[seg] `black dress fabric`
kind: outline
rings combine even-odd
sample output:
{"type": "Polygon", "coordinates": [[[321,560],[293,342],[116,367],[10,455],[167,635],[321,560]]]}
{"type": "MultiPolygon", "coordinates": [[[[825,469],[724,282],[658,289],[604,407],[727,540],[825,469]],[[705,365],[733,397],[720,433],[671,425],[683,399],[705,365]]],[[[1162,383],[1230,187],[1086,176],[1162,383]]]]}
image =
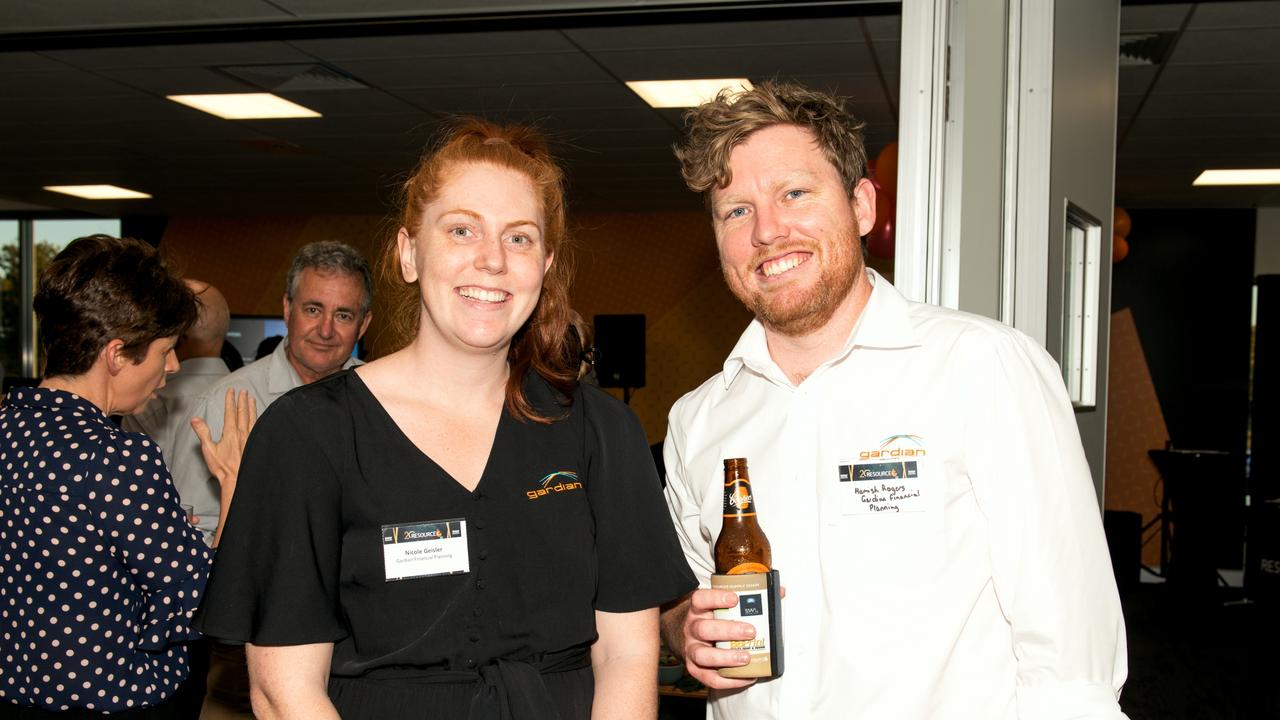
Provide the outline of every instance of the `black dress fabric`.
{"type": "Polygon", "coordinates": [[[520,421],[504,412],[482,478],[474,491],[466,490],[410,442],[354,372],[348,371],[293,391],[276,401],[260,419],[246,448],[235,498],[196,627],[212,637],[266,644],[335,643],[329,693],[344,718],[589,718],[592,688],[588,651],[596,637],[594,611],[626,612],[655,607],[692,589],[696,583],[682,556],[669,519],[642,429],[629,408],[594,387],[580,387],[566,411],[545,381],[533,374],[524,382],[529,399],[545,412],[568,414],[550,425],[520,421]],[[469,573],[386,581],[381,527],[456,518],[467,521],[469,573]]]}

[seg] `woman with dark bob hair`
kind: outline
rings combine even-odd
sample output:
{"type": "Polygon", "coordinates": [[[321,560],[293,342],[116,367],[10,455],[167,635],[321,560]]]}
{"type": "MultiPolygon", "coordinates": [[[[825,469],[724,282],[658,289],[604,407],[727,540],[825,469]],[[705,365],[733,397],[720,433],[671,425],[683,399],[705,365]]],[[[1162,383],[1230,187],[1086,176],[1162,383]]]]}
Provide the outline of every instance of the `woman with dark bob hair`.
{"type": "Polygon", "coordinates": [[[578,384],[579,352],[570,348],[569,268],[561,171],[536,132],[467,119],[454,125],[405,183],[399,229],[383,257],[395,319],[405,332],[399,351],[293,391],[267,409],[246,449],[239,491],[198,626],[208,635],[245,641],[257,718],[424,718],[513,720],[656,717],[657,606],[692,589],[695,584],[675,539],[643,431],[627,407],[596,388],[578,384]]]}
{"type": "MultiPolygon", "coordinates": [[[[180,718],[173,695],[189,674],[186,641],[199,637],[187,625],[203,594],[212,554],[184,513],[158,447],[145,435],[121,431],[108,416],[139,412],[178,367],[173,345],[196,318],[196,299],[186,285],[168,272],[153,248],[135,240],[96,235],[73,240],[41,273],[35,298],[45,370],[39,387],[14,387],[0,411],[0,717],[108,717],[180,718]]],[[[239,408],[228,398],[228,417],[237,417],[216,446],[202,427],[199,432],[210,468],[222,484],[224,509],[234,489],[239,453],[254,413],[248,400],[239,408]]]]}

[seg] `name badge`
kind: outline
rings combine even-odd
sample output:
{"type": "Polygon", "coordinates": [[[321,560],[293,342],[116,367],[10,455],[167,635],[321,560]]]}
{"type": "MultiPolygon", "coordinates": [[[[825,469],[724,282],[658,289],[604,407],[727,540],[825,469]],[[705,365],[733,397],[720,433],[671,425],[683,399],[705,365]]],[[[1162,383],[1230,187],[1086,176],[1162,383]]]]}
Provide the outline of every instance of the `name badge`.
{"type": "Polygon", "coordinates": [[[927,511],[925,489],[921,473],[925,463],[915,460],[891,462],[859,462],[839,465],[838,470],[842,515],[885,515],[901,513],[922,512],[927,511]]]}
{"type": "Polygon", "coordinates": [[[458,518],[398,525],[382,525],[382,533],[385,579],[389,582],[407,579],[469,573],[469,559],[465,519],[458,518]]]}

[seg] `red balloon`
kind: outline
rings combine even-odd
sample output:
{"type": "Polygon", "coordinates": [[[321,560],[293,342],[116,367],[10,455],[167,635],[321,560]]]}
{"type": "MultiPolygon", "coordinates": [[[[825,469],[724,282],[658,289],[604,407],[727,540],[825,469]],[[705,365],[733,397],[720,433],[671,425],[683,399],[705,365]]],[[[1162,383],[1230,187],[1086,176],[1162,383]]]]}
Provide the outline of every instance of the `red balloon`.
{"type": "Polygon", "coordinates": [[[887,144],[879,153],[874,161],[875,173],[875,179],[896,198],[898,166],[898,142],[894,141],[887,144]]]}
{"type": "Polygon", "coordinates": [[[1118,263],[1125,259],[1129,252],[1129,245],[1124,237],[1116,233],[1113,237],[1113,244],[1112,255],[1113,263],[1118,263]]]}
{"type": "Polygon", "coordinates": [[[882,188],[880,184],[873,177],[872,184],[876,191],[876,217],[875,222],[867,237],[867,248],[869,253],[882,258],[893,258],[895,249],[894,234],[896,207],[896,203],[893,195],[882,188]]]}

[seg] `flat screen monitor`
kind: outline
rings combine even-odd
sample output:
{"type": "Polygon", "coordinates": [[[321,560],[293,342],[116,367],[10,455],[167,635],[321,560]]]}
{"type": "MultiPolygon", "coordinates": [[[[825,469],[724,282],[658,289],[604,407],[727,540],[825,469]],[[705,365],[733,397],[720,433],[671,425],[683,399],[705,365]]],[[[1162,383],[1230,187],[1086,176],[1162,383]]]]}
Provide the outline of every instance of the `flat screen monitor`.
{"type": "Polygon", "coordinates": [[[284,319],[279,316],[259,316],[231,315],[226,339],[235,347],[246,365],[254,361],[259,345],[265,338],[273,336],[284,336],[287,332],[284,319]]]}

